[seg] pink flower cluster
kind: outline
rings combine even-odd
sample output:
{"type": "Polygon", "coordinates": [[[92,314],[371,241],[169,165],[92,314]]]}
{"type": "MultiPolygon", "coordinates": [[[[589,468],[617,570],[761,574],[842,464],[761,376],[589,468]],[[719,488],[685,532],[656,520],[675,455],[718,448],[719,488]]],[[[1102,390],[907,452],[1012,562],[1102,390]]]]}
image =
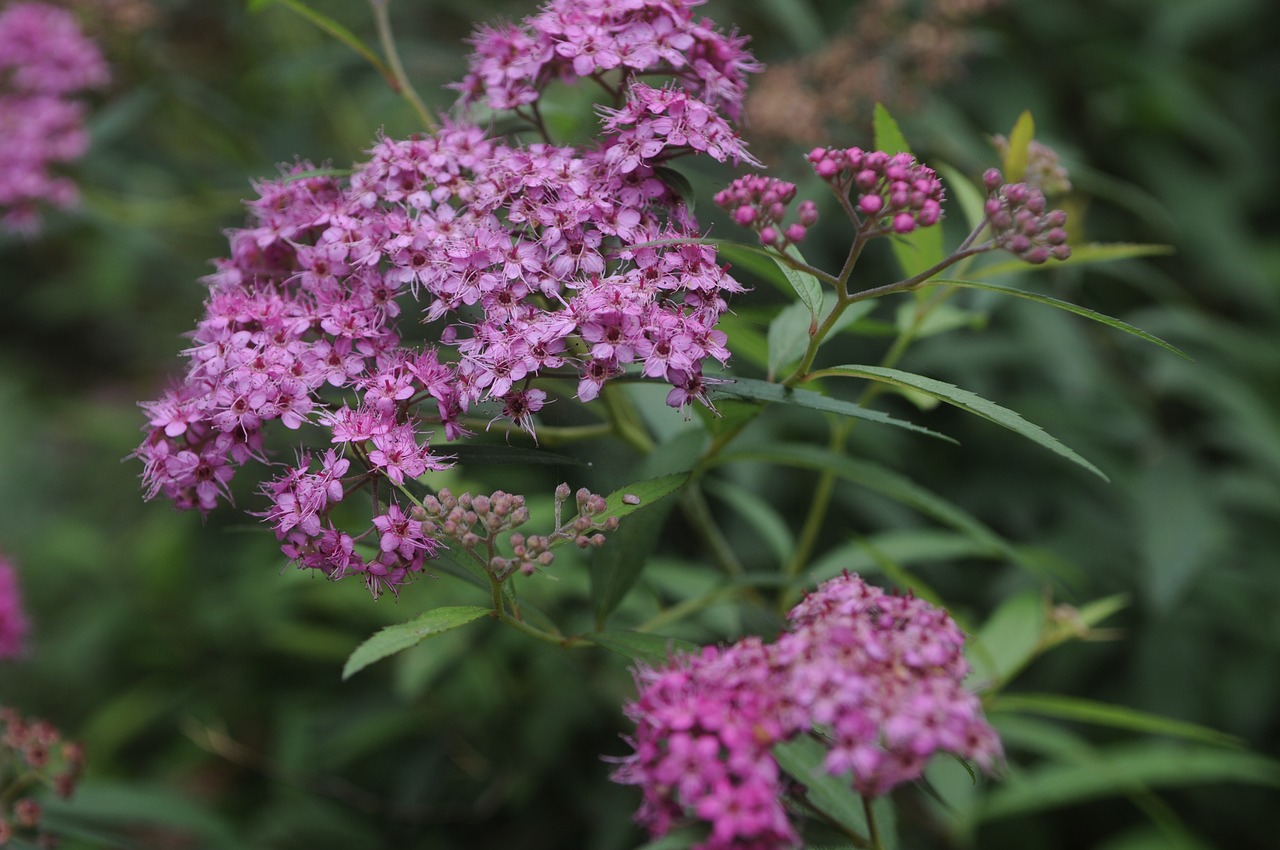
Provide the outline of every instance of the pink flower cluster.
{"type": "Polygon", "coordinates": [[[877,235],[890,232],[903,234],[935,224],[942,218],[943,184],[932,169],[918,162],[908,153],[891,154],[881,151],[865,152],[856,146],[845,149],[816,148],[806,156],[818,176],[831,184],[834,191],[843,198],[856,191],[854,210],[861,223],[877,235]]]}
{"type": "MultiPolygon", "coordinates": [[[[629,104],[604,115],[603,133],[593,148],[507,143],[468,123],[448,123],[437,133],[403,140],[381,139],[345,181],[299,161],[281,179],[259,183],[247,226],[229,232],[230,253],[207,279],[210,295],[194,334],[184,383],[145,405],[149,435],[138,450],[147,498],[162,494],[181,508],[208,511],[229,494],[236,467],[267,460],[263,429],[272,421],[309,435],[318,427],[329,446],[298,450],[298,461],[262,488],[272,505],[264,513],[291,559],[334,578],[360,573],[373,591],[397,587],[433,556],[437,543],[424,533],[406,484],[448,464],[428,440],[436,432],[449,441],[466,436],[470,422],[505,418],[532,433],[535,415],[566,380],[585,403],[625,371],[670,383],[669,404],[707,403],[701,370],[706,359],[727,362],[726,337],[715,326],[740,284],[718,263],[715,248],[690,241],[701,235],[688,207],[660,176],[662,161],[691,151],[740,161],[748,156],[719,113],[679,89],[632,85],[629,104]],[[349,534],[333,524],[333,507],[365,484],[374,494],[370,525],[349,534]],[[367,537],[378,542],[378,555],[364,558],[355,545],[367,537]]],[[[740,53],[740,41],[697,25],[686,38],[662,23],[686,4],[610,1],[544,11],[535,32],[617,14],[640,26],[618,8],[647,9],[646,26],[690,52],[681,65],[711,88],[712,72],[728,73],[711,45],[740,53]]],[[[536,89],[550,79],[540,72],[525,82],[536,89]]],[[[739,71],[750,63],[736,53],[731,66],[739,71]]],[[[731,85],[713,101],[725,104],[731,85]]]]}
{"type": "Polygon", "coordinates": [[[797,220],[784,228],[782,223],[787,213],[788,206],[794,198],[797,190],[796,185],[779,179],[756,175],[747,175],[736,179],[725,189],[717,193],[714,198],[716,204],[730,213],[736,224],[756,231],[762,244],[785,250],[786,246],[804,240],[807,230],[818,221],[818,208],[812,200],[801,201],[797,209],[797,220]]]}
{"type": "Polygon", "coordinates": [[[1050,258],[1064,260],[1070,257],[1070,249],[1067,243],[1068,235],[1065,229],[1066,213],[1061,210],[1048,210],[1044,191],[1024,183],[1004,184],[1001,172],[995,168],[985,171],[984,182],[988,195],[984,208],[986,219],[991,229],[995,245],[1012,253],[1031,264],[1042,264],[1050,258]]]}
{"type": "Polygon", "coordinates": [[[746,38],[719,31],[708,19],[696,19],[692,10],[704,0],[550,0],[537,15],[525,19],[520,25],[483,26],[474,36],[468,74],[458,86],[464,104],[483,103],[499,111],[536,105],[549,82],[590,78],[608,87],[639,73],[668,75],[683,89],[709,106],[713,113],[722,112],[735,121],[739,118],[748,75],[762,68],[745,48],[746,38]]]}
{"type": "Polygon", "coordinates": [[[82,34],[73,14],[63,9],[37,2],[15,2],[0,11],[0,227],[17,232],[34,233],[41,227],[40,204],[61,208],[73,206],[79,197],[74,182],[53,172],[56,165],[80,158],[89,144],[83,125],[85,105],[72,97],[78,93],[103,86],[108,80],[108,69],[98,48],[82,34]]]}
{"type": "Polygon", "coordinates": [[[25,638],[29,629],[29,625],[23,610],[22,600],[18,588],[16,571],[10,562],[0,556],[0,659],[20,657],[23,651],[25,638]]]}
{"type": "Polygon", "coordinates": [[[665,668],[637,670],[638,697],[626,710],[637,724],[632,753],[613,774],[616,781],[641,786],[644,797],[637,818],[656,837],[689,818],[709,822],[712,831],[699,850],[792,848],[799,840],[782,804],[786,782],[771,752],[772,745],[804,733],[819,736],[829,747],[824,767],[832,774],[848,776],[859,793],[874,797],[921,776],[929,756],[937,752],[957,753],[990,772],[1003,758],[999,739],[983,717],[979,699],[960,684],[969,670],[962,654],[964,637],[947,613],[911,596],[894,596],[847,574],[825,583],[790,612],[790,628],[772,645],[751,637],[726,648],[709,647],[697,655],[678,655],[665,668]]]}

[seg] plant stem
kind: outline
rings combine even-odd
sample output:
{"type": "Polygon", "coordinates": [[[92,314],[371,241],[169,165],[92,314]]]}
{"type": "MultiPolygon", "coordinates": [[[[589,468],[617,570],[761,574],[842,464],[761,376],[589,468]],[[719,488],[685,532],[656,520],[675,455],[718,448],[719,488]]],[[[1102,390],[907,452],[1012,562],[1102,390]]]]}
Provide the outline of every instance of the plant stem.
{"type": "Polygon", "coordinates": [[[864,794],[862,798],[864,813],[868,825],[870,844],[871,850],[883,850],[883,846],[875,819],[874,810],[870,799],[864,794]]]}
{"type": "Polygon", "coordinates": [[[369,4],[373,12],[380,43],[399,91],[412,107],[422,121],[426,130],[433,133],[439,131],[439,125],[427,108],[408,77],[394,42],[388,10],[390,0],[369,0],[369,4]]]}
{"type": "Polygon", "coordinates": [[[629,398],[624,395],[620,387],[606,385],[601,389],[600,398],[603,403],[614,432],[618,437],[641,453],[647,455],[654,450],[655,444],[641,423],[637,411],[629,398]]]}
{"type": "Polygon", "coordinates": [[[745,572],[744,567],[721,530],[715,522],[704,494],[695,480],[685,488],[682,499],[686,515],[699,531],[726,573],[734,577],[741,577],[745,572]]]}

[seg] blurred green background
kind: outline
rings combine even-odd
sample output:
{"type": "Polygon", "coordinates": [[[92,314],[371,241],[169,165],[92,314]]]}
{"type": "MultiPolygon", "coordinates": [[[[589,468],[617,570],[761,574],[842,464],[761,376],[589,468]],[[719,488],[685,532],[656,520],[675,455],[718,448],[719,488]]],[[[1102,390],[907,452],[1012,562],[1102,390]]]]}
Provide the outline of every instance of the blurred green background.
{"type": "MultiPolygon", "coordinates": [[[[356,55],[278,5],[253,14],[235,1],[103,4],[95,24],[116,81],[94,110],[94,148],[76,170],[87,201],[78,215],[53,216],[40,240],[0,237],[0,548],[16,561],[35,628],[29,660],[0,667],[0,701],[48,718],[88,746],[91,776],[64,822],[71,846],[327,848],[631,848],[644,840],[629,822],[638,794],[610,783],[601,753],[622,754],[620,704],[632,691],[624,659],[602,652],[561,652],[489,626],[460,630],[340,683],[341,661],[371,631],[440,604],[477,601],[445,578],[374,603],[357,583],[333,585],[286,568],[269,534],[233,511],[202,520],[141,499],[131,452],[140,438],[138,400],[154,398],[181,367],[177,353],[200,310],[207,259],[224,252],[222,229],[240,224],[249,182],[297,156],[345,168],[383,129],[392,136],[415,130],[412,113],[356,55]]],[[[930,338],[913,349],[903,367],[974,389],[1042,424],[1111,475],[1107,485],[958,412],[895,410],[960,438],[964,449],[864,431],[854,445],[953,500],[1020,545],[1035,547],[1075,571],[1058,596],[1069,603],[1125,592],[1119,640],[1071,645],[1037,662],[1017,688],[1098,698],[1226,730],[1261,752],[1280,756],[1280,265],[1280,50],[1280,8],[1267,0],[1091,0],[1055,4],[1010,0],[969,16],[962,2],[744,0],[707,4],[707,14],[752,36],[758,55],[778,71],[744,133],[781,176],[804,177],[799,153],[817,143],[869,145],[869,104],[884,98],[926,162],[941,158],[974,175],[997,161],[985,135],[1008,130],[1024,108],[1073,172],[1072,212],[1089,240],[1173,244],[1170,257],[1030,275],[1019,283],[1121,318],[1184,348],[1193,362],[1034,304],[975,302],[991,316],[981,327],[930,338]]],[[[429,103],[444,109],[474,23],[531,12],[529,5],[495,0],[396,0],[391,7],[408,69],[429,103]]],[[[1130,800],[1103,800],[983,825],[977,847],[1132,849],[1167,846],[1130,800]]],[[[1161,798],[1207,847],[1274,848],[1275,792],[1234,785],[1168,791],[1161,798]]],[[[982,614],[1033,579],[1009,566],[926,564],[920,573],[961,609],[982,614]]],[[[545,493],[559,480],[607,489],[631,470],[596,468],[466,470],[476,485],[545,493]]],[[[828,544],[912,521],[854,492],[837,492],[849,528],[829,528],[828,544]]],[[[798,526],[813,476],[779,475],[774,505],[798,526]]],[[[689,631],[693,639],[733,637],[753,624],[728,611],[689,631]]],[[[373,41],[364,4],[329,1],[317,6],[373,41]]],[[[565,562],[558,594],[571,607],[586,594],[581,569],[565,562]]],[[[699,579],[657,569],[650,584],[682,588],[699,579]]],[[[693,182],[709,192],[728,172],[706,172],[693,182]]]]}

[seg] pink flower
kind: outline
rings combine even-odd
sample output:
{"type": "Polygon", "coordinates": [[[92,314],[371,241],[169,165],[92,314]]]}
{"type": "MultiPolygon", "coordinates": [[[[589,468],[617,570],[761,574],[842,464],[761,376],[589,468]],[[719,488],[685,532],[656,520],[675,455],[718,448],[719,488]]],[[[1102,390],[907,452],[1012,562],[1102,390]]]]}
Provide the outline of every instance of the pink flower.
{"type": "Polygon", "coordinates": [[[73,14],[63,9],[37,2],[15,2],[0,12],[0,225],[10,230],[32,233],[40,230],[40,205],[67,208],[78,202],[78,189],[70,179],[54,174],[54,167],[81,157],[89,145],[83,126],[85,106],[73,97],[76,93],[106,85],[108,70],[97,47],[82,35],[73,14]]]}
{"type": "Polygon", "coordinates": [[[641,786],[644,797],[637,818],[656,838],[684,819],[709,821],[712,833],[699,850],[739,847],[781,848],[795,846],[798,838],[779,800],[784,791],[780,770],[770,751],[774,745],[800,734],[817,735],[829,746],[825,766],[831,774],[848,776],[854,789],[867,796],[883,795],[899,784],[919,778],[929,757],[939,751],[961,755],[990,772],[1002,758],[999,740],[982,715],[979,699],[961,686],[968,669],[962,655],[963,636],[946,613],[916,598],[890,595],[849,574],[824,583],[790,612],[790,629],[771,645],[750,637],[725,649],[707,648],[698,655],[677,655],[664,668],[636,670],[638,697],[625,708],[637,725],[632,755],[620,760],[614,781],[641,786]]]}
{"type": "Polygon", "coordinates": [[[0,659],[20,657],[24,650],[24,642],[29,629],[29,624],[24,613],[18,587],[16,570],[10,562],[0,556],[0,659]]]}

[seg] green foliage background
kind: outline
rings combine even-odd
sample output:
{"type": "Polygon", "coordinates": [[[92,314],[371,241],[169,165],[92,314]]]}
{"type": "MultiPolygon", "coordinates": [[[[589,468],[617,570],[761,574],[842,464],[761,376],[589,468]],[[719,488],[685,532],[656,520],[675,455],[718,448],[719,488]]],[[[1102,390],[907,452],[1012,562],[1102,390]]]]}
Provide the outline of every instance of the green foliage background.
{"type": "MultiPolygon", "coordinates": [[[[610,783],[600,754],[622,754],[620,705],[632,688],[624,659],[602,651],[560,652],[487,624],[450,633],[341,683],[342,661],[371,631],[434,606],[477,602],[449,580],[425,581],[375,605],[359,585],[332,585],[287,569],[269,534],[233,511],[202,521],[140,500],[131,452],[140,437],[136,399],[152,398],[179,366],[176,354],[200,307],[205,260],[224,251],[221,229],[240,223],[249,181],[296,155],[341,166],[359,158],[381,126],[391,136],[415,130],[412,113],[357,56],[278,6],[252,15],[236,4],[168,1],[145,32],[105,38],[117,80],[94,114],[94,149],[78,170],[87,201],[82,215],[55,217],[41,241],[0,240],[0,548],[18,562],[35,628],[31,660],[0,668],[0,701],[49,718],[88,746],[92,772],[65,823],[72,846],[327,848],[630,848],[643,841],[628,821],[638,795],[610,783]]],[[[910,107],[890,104],[925,162],[939,157],[971,173],[996,162],[981,134],[1008,129],[1025,107],[1071,166],[1088,239],[1174,244],[1171,257],[1033,274],[1020,283],[1124,319],[1183,348],[1193,363],[1037,305],[974,300],[991,318],[978,329],[933,337],[914,348],[904,368],[960,384],[1040,422],[1111,475],[1108,485],[959,411],[891,410],[961,438],[963,448],[864,428],[855,446],[931,487],[1058,568],[1058,599],[1071,603],[1124,592],[1132,604],[1115,619],[1121,639],[1071,645],[1037,662],[1016,689],[1088,696],[1211,726],[1240,737],[1255,751],[1280,756],[1280,421],[1280,168],[1280,58],[1273,45],[1280,14],[1267,0],[1097,0],[1054,4],[1016,0],[979,19],[969,72],[910,107]]],[[[1207,785],[1162,793],[1161,804],[1115,798],[993,821],[976,832],[978,847],[1129,849],[1168,846],[1147,815],[1181,819],[1206,847],[1273,847],[1275,790],[1207,785]]],[[[526,5],[490,0],[393,3],[401,49],[430,104],[452,100],[438,85],[461,76],[462,40],[476,21],[524,15],[526,5]]],[[[750,34],[765,61],[782,61],[811,46],[789,16],[838,29],[845,3],[710,3],[707,13],[750,34]]],[[[985,616],[1006,595],[1040,586],[1027,572],[974,559],[919,565],[918,573],[963,614],[985,616]]],[[[606,491],[634,473],[611,444],[585,446],[594,467],[468,469],[467,481],[536,494],[562,480],[606,491]]],[[[701,557],[694,537],[677,523],[636,604],[707,581],[680,563],[701,557]]],[[[855,490],[837,490],[848,528],[831,528],[825,546],[919,522],[855,490]]],[[[727,606],[686,627],[680,636],[705,642],[771,627],[727,606]]],[[[770,478],[770,503],[796,528],[814,474],[787,470],[770,478]]],[[[564,562],[555,598],[586,606],[585,568],[564,562]]],[[[363,4],[329,2],[320,6],[360,34],[371,33],[363,4]]],[[[754,531],[717,501],[734,538],[751,550],[754,531]]],[[[779,175],[802,176],[796,151],[778,152],[779,175]]],[[[869,127],[851,127],[831,144],[869,144],[869,127]]],[[[704,199],[724,173],[692,175],[704,199]]],[[[726,483],[758,484],[763,469],[744,468],[726,483]]],[[[1126,737],[1082,726],[1075,730],[1101,744],[1126,737]]],[[[784,426],[805,437],[817,426],[800,418],[784,426]]],[[[918,846],[947,846],[943,838],[917,835],[918,846]]]]}

